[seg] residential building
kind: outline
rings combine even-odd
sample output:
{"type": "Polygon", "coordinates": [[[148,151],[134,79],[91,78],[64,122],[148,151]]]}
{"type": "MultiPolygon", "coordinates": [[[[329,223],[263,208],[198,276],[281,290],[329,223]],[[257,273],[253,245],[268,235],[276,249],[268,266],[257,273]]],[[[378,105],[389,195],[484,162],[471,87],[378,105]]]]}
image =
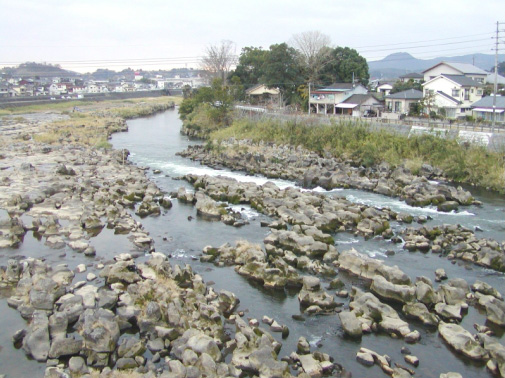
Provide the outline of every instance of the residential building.
{"type": "Polygon", "coordinates": [[[309,106],[311,113],[324,114],[342,114],[342,109],[348,108],[348,105],[342,104],[341,103],[354,94],[367,94],[367,90],[362,84],[342,83],[336,83],[327,87],[320,89],[310,91],[309,96],[309,106]]]}
{"type": "Polygon", "coordinates": [[[410,89],[408,90],[388,95],[385,99],[386,109],[387,112],[399,114],[407,114],[412,111],[417,104],[423,99],[423,92],[415,89],[410,89]]]}
{"type": "Polygon", "coordinates": [[[424,79],[424,75],[423,75],[419,73],[411,72],[413,73],[408,73],[399,77],[399,80],[404,83],[406,83],[410,81],[411,80],[415,83],[421,83],[424,79]]]}
{"type": "MultiPolygon", "coordinates": [[[[493,121],[493,108],[494,96],[492,95],[483,98],[477,101],[471,105],[474,118],[481,119],[488,121],[493,121]]],[[[496,122],[505,123],[505,96],[496,96],[495,112],[496,122]]]]}
{"type": "Polygon", "coordinates": [[[395,82],[393,81],[388,81],[382,82],[383,81],[379,82],[376,88],[376,92],[381,93],[385,96],[389,95],[393,87],[395,82]]]}
{"type": "Polygon", "coordinates": [[[280,90],[277,88],[269,88],[263,84],[259,84],[250,88],[245,91],[246,96],[249,98],[251,104],[258,105],[265,105],[274,104],[278,105],[280,102],[280,90]]]}
{"type": "Polygon", "coordinates": [[[470,78],[482,84],[486,79],[488,72],[485,71],[473,65],[464,63],[441,62],[423,71],[423,73],[425,82],[433,79],[443,74],[454,75],[462,75],[470,78]]]}
{"type": "Polygon", "coordinates": [[[424,96],[429,98],[429,102],[432,103],[434,108],[438,108],[438,112],[443,114],[449,118],[456,118],[462,116],[471,114],[471,104],[482,98],[483,94],[482,84],[471,78],[463,75],[459,75],[441,74],[434,78],[429,80],[423,84],[423,88],[424,96]]]}
{"type": "Polygon", "coordinates": [[[351,115],[355,117],[370,116],[379,116],[384,108],[384,102],[379,99],[372,94],[354,94],[336,106],[340,105],[340,109],[343,114],[351,115]]]}

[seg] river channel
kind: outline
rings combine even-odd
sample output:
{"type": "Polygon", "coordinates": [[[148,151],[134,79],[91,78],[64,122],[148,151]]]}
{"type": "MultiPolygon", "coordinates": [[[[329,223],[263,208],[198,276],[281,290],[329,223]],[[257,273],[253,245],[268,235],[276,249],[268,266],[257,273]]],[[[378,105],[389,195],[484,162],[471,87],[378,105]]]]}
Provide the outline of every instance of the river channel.
{"type": "MultiPolygon", "coordinates": [[[[420,366],[414,369],[417,377],[436,377],[449,371],[458,372],[464,377],[492,377],[483,364],[470,361],[452,351],[439,336],[437,331],[428,329],[415,322],[409,322],[412,330],[418,330],[423,338],[417,344],[407,345],[403,340],[392,338],[385,334],[368,334],[358,341],[345,338],[338,315],[308,316],[301,322],[291,317],[301,313],[296,291],[284,291],[268,290],[239,276],[232,267],[218,267],[212,264],[201,263],[198,258],[206,245],[218,246],[243,240],[261,244],[269,232],[269,228],[261,227],[260,223],[271,219],[244,205],[235,207],[249,223],[239,228],[199,218],[193,206],[173,200],[173,208],[162,212],[161,216],[139,219],[155,241],[155,250],[170,255],[172,264],[189,265],[217,290],[225,289],[234,292],[240,300],[239,310],[245,311],[245,317],[260,319],[266,315],[289,327],[290,336],[282,341],[280,334],[272,333],[283,345],[279,357],[287,356],[294,351],[299,337],[304,335],[310,343],[312,351],[317,350],[327,353],[355,377],[387,377],[378,366],[367,368],[356,362],[356,353],[360,347],[366,347],[382,355],[387,354],[396,362],[406,365],[400,350],[406,345],[420,361],[420,366]]],[[[222,175],[242,181],[254,182],[259,185],[271,180],[281,188],[296,186],[294,182],[275,180],[224,170],[216,170],[176,155],[190,145],[201,143],[180,134],[181,122],[175,109],[149,117],[128,121],[129,132],[114,134],[111,143],[117,149],[129,149],[131,162],[146,169],[147,176],[168,194],[182,186],[192,189],[187,182],[177,179],[185,174],[210,175],[222,175]]],[[[505,294],[505,275],[467,263],[450,261],[438,255],[404,251],[401,244],[394,244],[379,238],[366,240],[348,233],[334,234],[336,248],[340,251],[352,248],[384,261],[388,265],[397,265],[415,281],[416,276],[426,276],[433,280],[436,268],[444,268],[450,278],[463,278],[471,285],[477,280],[485,281],[505,294]]],[[[460,224],[472,229],[479,228],[478,237],[494,239],[501,242],[505,239],[505,199],[501,196],[469,188],[483,206],[461,207],[458,213],[441,213],[431,208],[414,208],[397,199],[357,190],[318,191],[327,195],[343,196],[351,201],[379,207],[388,207],[395,211],[431,217],[426,225],[447,224],[460,224]]],[[[9,308],[4,298],[0,303],[3,325],[0,329],[0,372],[9,376],[43,376],[45,365],[27,359],[23,351],[12,348],[11,336],[15,330],[25,327],[25,322],[15,310],[9,308]]],[[[19,249],[1,252],[0,263],[4,264],[13,255],[36,256],[54,264],[62,262],[65,252],[56,253],[35,238],[27,236],[19,249]]],[[[135,250],[126,238],[114,236],[112,231],[105,229],[91,241],[102,259],[109,259],[119,253],[135,250]]],[[[485,315],[471,306],[460,324],[474,334],[473,323],[485,324],[485,315]]],[[[352,285],[367,289],[368,284],[358,278],[339,273],[349,292],[352,285]]],[[[71,267],[86,260],[81,255],[68,251],[65,260],[71,267]]],[[[505,344],[504,329],[493,327],[501,343],[505,344]]],[[[338,298],[346,309],[350,300],[338,298]]],[[[406,226],[397,224],[392,226],[396,229],[406,226]]],[[[330,279],[321,278],[324,286],[330,279]]]]}
{"type": "MultiPolygon", "coordinates": [[[[218,246],[243,239],[260,244],[270,230],[259,225],[266,217],[249,208],[239,207],[250,223],[240,229],[225,225],[220,222],[210,222],[199,218],[194,207],[174,201],[174,207],[160,217],[143,219],[143,223],[155,240],[156,250],[172,254],[174,261],[183,264],[189,263],[207,282],[214,281],[216,290],[227,289],[233,291],[241,300],[240,309],[246,311],[246,316],[260,319],[265,314],[290,327],[290,336],[284,341],[280,356],[288,355],[295,350],[299,336],[305,336],[313,346],[327,353],[356,377],[366,377],[379,376],[383,374],[377,366],[366,368],[356,362],[355,355],[361,345],[382,354],[387,354],[395,361],[405,364],[400,351],[405,344],[402,340],[393,339],[386,335],[366,335],[359,341],[348,340],[343,335],[338,315],[309,317],[303,322],[293,320],[292,315],[300,313],[299,303],[295,292],[269,291],[244,279],[230,268],[201,263],[196,259],[206,245],[218,246]]],[[[126,148],[131,152],[130,161],[150,169],[147,174],[164,191],[171,192],[182,186],[190,187],[186,182],[175,179],[187,173],[229,176],[241,181],[251,181],[261,185],[269,179],[223,170],[216,170],[175,155],[191,144],[199,143],[180,134],[181,123],[176,110],[141,119],[128,121],[129,132],[114,135],[112,141],[114,148],[126,148]],[[162,174],[152,174],[157,168],[162,174]]],[[[478,279],[489,283],[503,292],[505,287],[505,275],[460,262],[453,263],[436,255],[406,252],[400,246],[378,239],[365,240],[351,234],[341,233],[335,236],[337,250],[341,251],[351,247],[385,261],[389,265],[397,265],[412,278],[423,275],[433,279],[435,269],[443,267],[450,278],[457,277],[464,278],[471,284],[478,279]],[[392,256],[385,256],[388,249],[397,252],[392,256]]],[[[441,224],[459,224],[473,229],[478,226],[482,230],[477,236],[503,241],[505,237],[505,198],[482,191],[472,191],[484,205],[463,208],[457,213],[445,214],[429,208],[414,208],[397,199],[358,190],[341,190],[326,193],[330,195],[344,196],[352,201],[430,217],[428,225],[441,224]]],[[[437,377],[442,373],[450,371],[460,372],[464,377],[481,377],[489,374],[482,365],[468,361],[449,350],[436,331],[427,330],[419,324],[412,323],[412,328],[421,331],[422,341],[408,347],[421,360],[416,372],[417,377],[437,377]]],[[[472,333],[474,323],[484,324],[486,318],[471,306],[461,325],[472,333]]],[[[349,290],[352,284],[362,287],[366,284],[353,277],[345,277],[349,290]]],[[[294,182],[271,180],[280,187],[295,186],[294,182]]],[[[503,331],[498,330],[498,334],[503,344],[503,331]]]]}

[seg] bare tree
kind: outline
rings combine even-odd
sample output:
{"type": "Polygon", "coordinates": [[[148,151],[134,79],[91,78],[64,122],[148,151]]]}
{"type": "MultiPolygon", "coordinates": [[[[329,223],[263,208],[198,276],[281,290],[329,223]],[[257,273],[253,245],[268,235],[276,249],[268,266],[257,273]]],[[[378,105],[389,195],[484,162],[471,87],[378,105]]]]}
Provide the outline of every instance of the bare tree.
{"type": "Polygon", "coordinates": [[[206,48],[206,51],[201,63],[204,70],[215,76],[222,78],[224,84],[226,84],[226,77],[231,68],[236,62],[237,58],[235,52],[236,47],[234,42],[228,40],[224,40],[218,45],[211,45],[206,48]]]}
{"type": "Polygon", "coordinates": [[[298,51],[300,55],[301,63],[307,71],[309,81],[312,82],[316,81],[320,69],[327,63],[330,58],[331,50],[330,46],[331,42],[331,38],[329,36],[317,31],[309,31],[293,35],[292,39],[290,44],[298,51]]]}

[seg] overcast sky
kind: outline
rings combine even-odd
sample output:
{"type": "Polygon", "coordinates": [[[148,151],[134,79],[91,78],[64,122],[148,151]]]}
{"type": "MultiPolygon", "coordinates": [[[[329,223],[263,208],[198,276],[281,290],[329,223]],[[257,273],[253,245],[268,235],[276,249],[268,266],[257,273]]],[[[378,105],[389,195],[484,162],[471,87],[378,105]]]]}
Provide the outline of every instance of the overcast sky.
{"type": "Polygon", "coordinates": [[[271,44],[289,42],[293,35],[307,31],[319,31],[330,36],[334,45],[353,47],[369,60],[378,60],[391,53],[405,51],[421,59],[471,53],[493,53],[493,34],[496,28],[496,21],[505,21],[505,4],[503,0],[468,1],[464,0],[326,0],[312,1],[290,0],[181,0],[177,1],[163,0],[0,0],[0,66],[11,66],[28,61],[58,63],[64,68],[80,72],[85,72],[101,68],[122,69],[127,67],[149,69],[183,67],[198,67],[198,59],[209,45],[219,44],[221,40],[230,40],[236,43],[238,55],[242,47],[249,46],[268,48],[271,44]]]}

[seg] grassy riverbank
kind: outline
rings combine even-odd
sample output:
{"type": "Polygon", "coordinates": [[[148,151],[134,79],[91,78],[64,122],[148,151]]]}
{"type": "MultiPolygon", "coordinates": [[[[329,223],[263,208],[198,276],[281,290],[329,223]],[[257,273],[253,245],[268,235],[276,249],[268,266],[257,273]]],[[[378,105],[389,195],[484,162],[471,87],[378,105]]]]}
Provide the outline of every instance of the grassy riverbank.
{"type": "Polygon", "coordinates": [[[220,140],[232,137],[239,139],[250,139],[257,142],[262,141],[304,147],[315,152],[345,159],[351,159],[365,166],[371,167],[385,161],[393,166],[403,164],[416,173],[424,162],[439,168],[445,172],[447,178],[456,182],[470,184],[488,188],[505,193],[504,164],[503,152],[499,153],[491,152],[483,147],[458,143],[458,141],[441,138],[431,135],[423,135],[407,137],[385,131],[371,131],[363,124],[352,122],[334,122],[330,125],[308,124],[294,120],[285,122],[269,119],[257,121],[245,118],[234,120],[231,127],[215,131],[210,136],[214,146],[218,146],[220,140]]]}
{"type": "Polygon", "coordinates": [[[167,109],[173,108],[175,104],[180,102],[180,98],[170,97],[148,98],[94,102],[80,102],[74,101],[66,103],[60,103],[40,105],[34,105],[1,110],[0,117],[10,118],[14,120],[23,116],[16,116],[31,113],[59,113],[67,118],[42,125],[38,132],[31,135],[34,141],[43,143],[54,144],[63,142],[81,144],[102,148],[111,147],[107,141],[111,134],[125,129],[125,120],[148,116],[167,109]]]}

